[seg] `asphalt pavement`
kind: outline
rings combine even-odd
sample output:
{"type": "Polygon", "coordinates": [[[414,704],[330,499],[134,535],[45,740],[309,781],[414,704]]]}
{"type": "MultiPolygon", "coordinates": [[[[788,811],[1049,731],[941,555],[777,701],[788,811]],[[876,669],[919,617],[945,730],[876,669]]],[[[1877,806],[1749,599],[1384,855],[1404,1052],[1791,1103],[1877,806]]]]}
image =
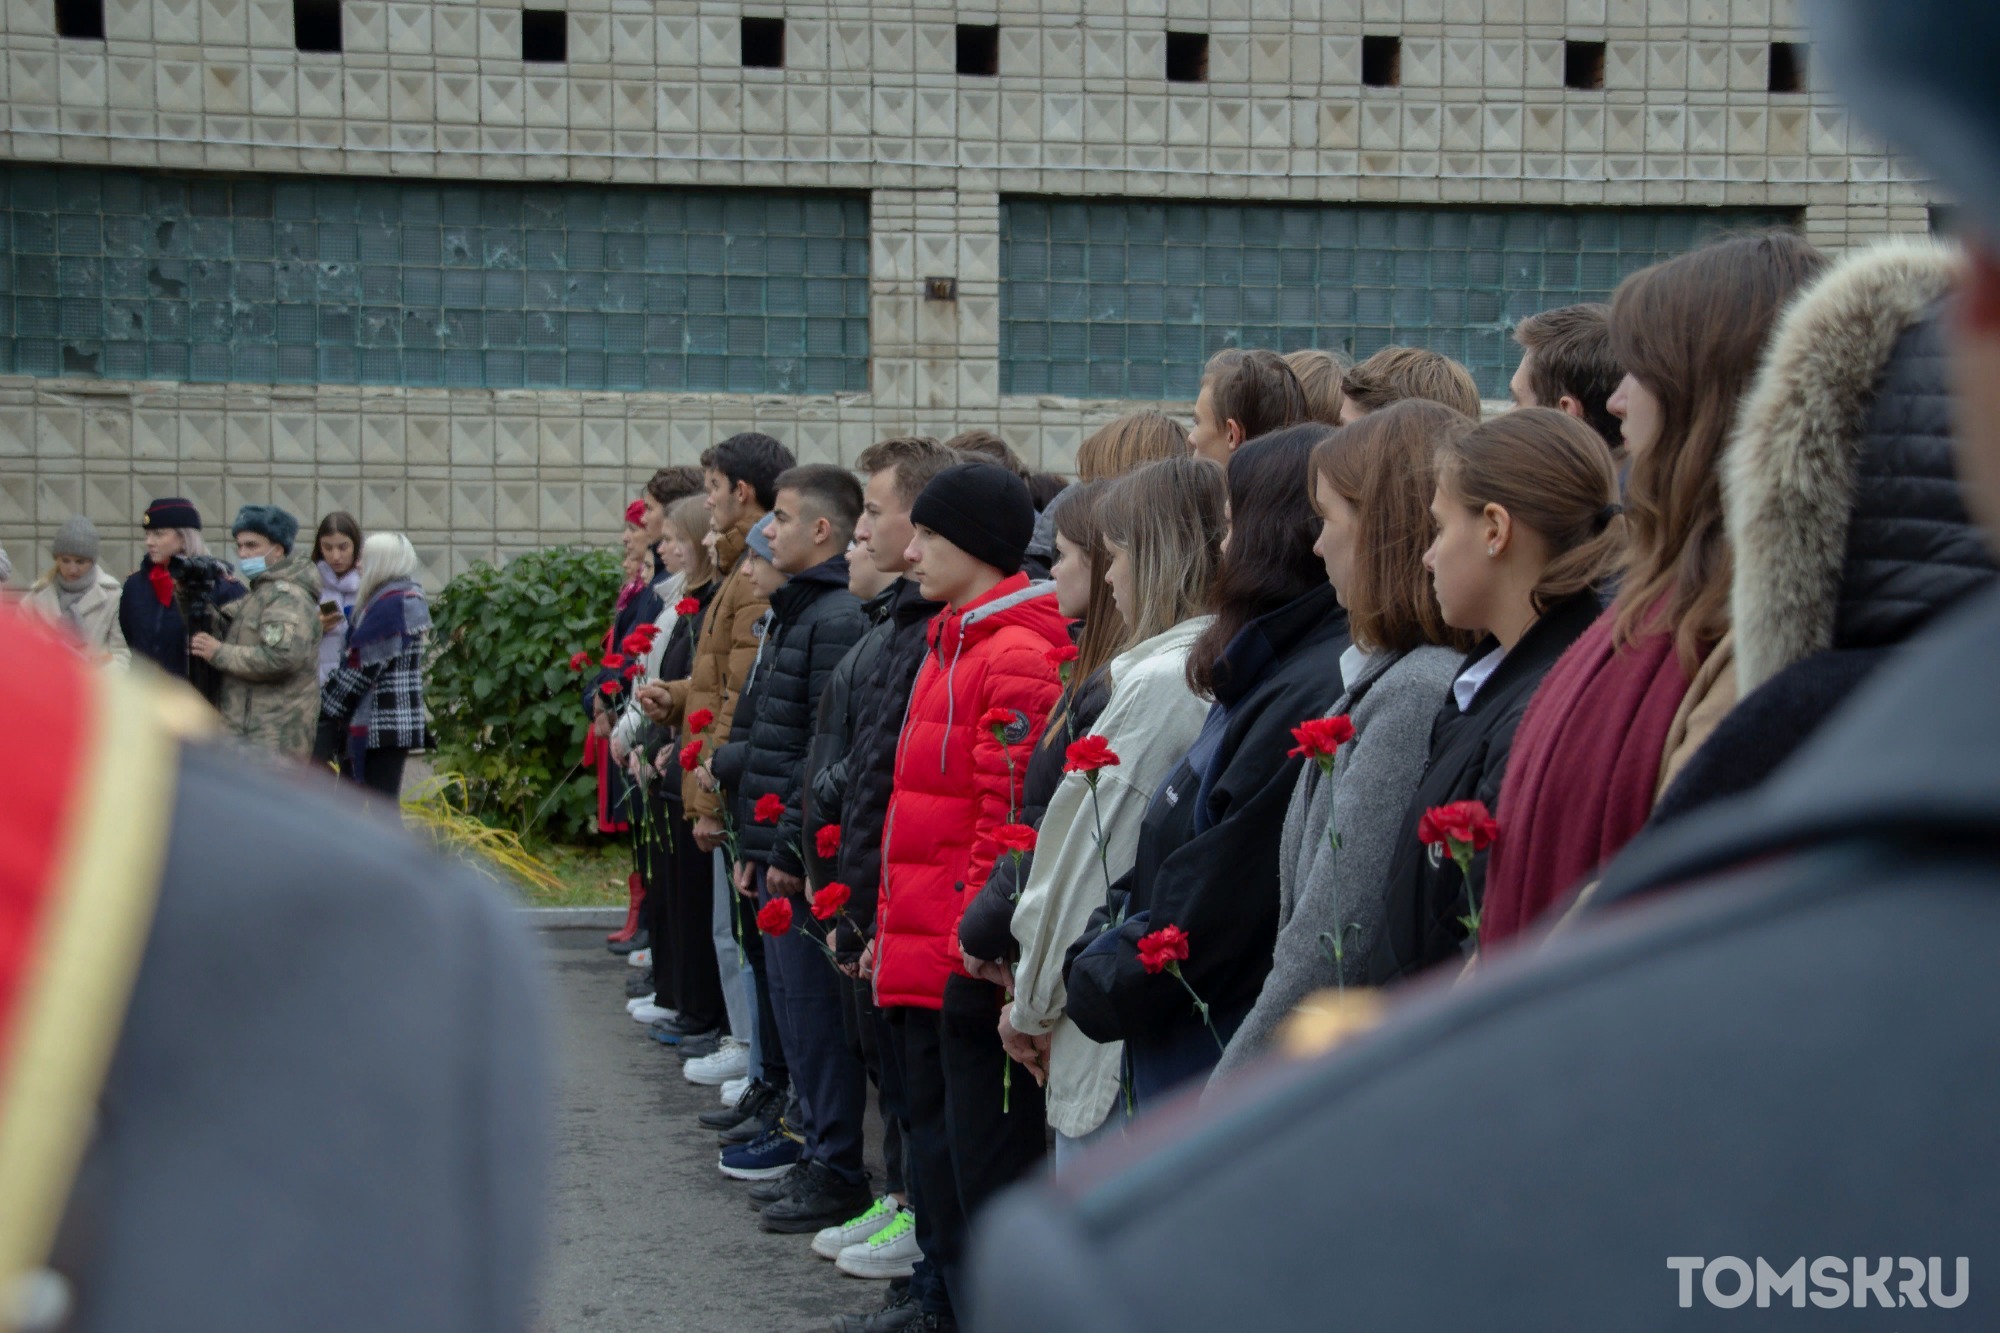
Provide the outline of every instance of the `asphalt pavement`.
{"type": "MultiPolygon", "coordinates": [[[[831,1313],[874,1309],[884,1297],[886,1284],[848,1278],[810,1252],[811,1237],[766,1234],[744,1196],[749,1187],[719,1174],[715,1134],[696,1123],[696,1114],[720,1105],[717,1090],[687,1083],[676,1054],[652,1041],[624,1011],[625,962],[605,951],[601,928],[542,931],[560,1079],[550,1250],[538,1326],[547,1333],[787,1333],[824,1328],[831,1313]]],[[[881,1185],[880,1129],[871,1109],[869,1145],[872,1179],[881,1185]]]]}

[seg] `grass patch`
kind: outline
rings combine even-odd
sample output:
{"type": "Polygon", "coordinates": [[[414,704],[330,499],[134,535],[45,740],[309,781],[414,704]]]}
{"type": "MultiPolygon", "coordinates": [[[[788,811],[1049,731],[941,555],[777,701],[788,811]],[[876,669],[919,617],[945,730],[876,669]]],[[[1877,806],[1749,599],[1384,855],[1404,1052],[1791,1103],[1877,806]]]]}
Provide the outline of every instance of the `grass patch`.
{"type": "Polygon", "coordinates": [[[428,837],[439,850],[475,866],[517,890],[528,907],[626,906],[632,853],[622,840],[583,845],[552,844],[526,845],[516,833],[489,825],[471,812],[467,798],[468,784],[463,775],[447,772],[433,776],[402,801],[405,824],[428,837]]]}
{"type": "Polygon", "coordinates": [[[627,882],[632,860],[630,849],[621,840],[594,846],[553,845],[537,849],[538,858],[559,883],[554,886],[521,886],[525,905],[537,907],[626,907],[628,895],[627,882]]]}

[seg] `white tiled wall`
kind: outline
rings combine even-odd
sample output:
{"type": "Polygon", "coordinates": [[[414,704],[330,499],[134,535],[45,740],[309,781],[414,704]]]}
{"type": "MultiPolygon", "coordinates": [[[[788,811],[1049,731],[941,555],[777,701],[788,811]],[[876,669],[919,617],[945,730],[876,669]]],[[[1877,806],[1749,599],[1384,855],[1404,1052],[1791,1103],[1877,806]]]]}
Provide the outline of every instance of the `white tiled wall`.
{"type": "Polygon", "coordinates": [[[0,157],[185,169],[866,189],[872,194],[872,392],[839,399],[192,386],[0,379],[0,538],[24,570],[40,565],[56,523],[79,508],[106,529],[108,566],[130,567],[136,515],[150,496],[185,491],[216,517],[241,501],[274,499],[306,516],[337,506],[413,534],[437,577],[497,553],[606,534],[636,483],[662,462],[687,462],[721,434],[755,425],[788,441],[804,458],[849,458],[885,432],[997,425],[1031,460],[1064,469],[1085,429],[1121,406],[998,395],[998,198],[1011,194],[1349,201],[1781,206],[1802,209],[1809,238],[1831,248],[1927,227],[1927,193],[1863,137],[1829,93],[1767,94],[1768,44],[1804,38],[1797,0],[990,0],[979,10],[941,2],[734,5],[711,0],[541,0],[569,8],[567,64],[522,63],[519,4],[345,0],[342,54],[295,50],[290,0],[106,0],[106,42],[56,39],[49,0],[0,0],[0,157]],[[1000,26],[999,77],[956,75],[954,23],[1000,26]],[[786,19],[785,69],[741,68],[742,15],[786,19]],[[1167,30],[1209,33],[1209,81],[1171,84],[1163,77],[1167,30]],[[1361,87],[1362,36],[1401,35],[1401,88],[1361,87]],[[1563,88],[1563,39],[1606,42],[1604,90],[1563,88]],[[922,278],[956,277],[957,302],[924,301],[922,278]]]}

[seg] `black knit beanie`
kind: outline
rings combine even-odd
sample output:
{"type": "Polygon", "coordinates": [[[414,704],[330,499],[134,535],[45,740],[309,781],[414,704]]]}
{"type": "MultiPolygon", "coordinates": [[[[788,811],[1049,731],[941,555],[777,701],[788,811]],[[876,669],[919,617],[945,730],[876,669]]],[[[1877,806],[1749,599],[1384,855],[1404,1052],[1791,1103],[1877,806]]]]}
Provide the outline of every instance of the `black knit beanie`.
{"type": "Polygon", "coordinates": [[[937,474],[925,487],[910,510],[910,522],[930,529],[977,559],[1010,576],[1020,570],[1026,548],[1032,537],[1036,515],[1027,486],[1011,471],[990,463],[975,462],[953,466],[937,474]]]}

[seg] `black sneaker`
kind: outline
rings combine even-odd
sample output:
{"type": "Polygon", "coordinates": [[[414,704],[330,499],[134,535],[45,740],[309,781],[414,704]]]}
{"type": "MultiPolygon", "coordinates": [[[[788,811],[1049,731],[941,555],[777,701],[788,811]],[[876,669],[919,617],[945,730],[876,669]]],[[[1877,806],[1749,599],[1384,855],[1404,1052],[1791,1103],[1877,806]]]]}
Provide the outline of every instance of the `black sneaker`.
{"type": "Polygon", "coordinates": [[[922,1317],[920,1303],[914,1298],[908,1283],[890,1288],[882,1307],[866,1313],[836,1316],[830,1323],[831,1333],[901,1333],[916,1326],[922,1317]]]}
{"type": "Polygon", "coordinates": [[[907,1326],[912,1333],[957,1333],[958,1327],[954,1315],[930,1311],[924,1313],[914,1322],[907,1326]]]}
{"type": "Polygon", "coordinates": [[[626,995],[628,999],[654,995],[656,991],[655,981],[650,970],[645,969],[627,977],[625,984],[626,995]]]}
{"type": "Polygon", "coordinates": [[[874,1199],[867,1179],[851,1182],[843,1179],[822,1163],[808,1164],[804,1179],[789,1193],[762,1210],[762,1230],[780,1234],[816,1232],[827,1226],[839,1224],[867,1207],[874,1199]]]}
{"type": "Polygon", "coordinates": [[[699,1113],[697,1120],[703,1127],[721,1131],[735,1128],[757,1116],[763,1109],[766,1103],[775,1098],[775,1091],[759,1080],[752,1083],[734,1106],[699,1113]]]}
{"type": "Polygon", "coordinates": [[[801,1157],[784,1175],[754,1185],[748,1192],[747,1198],[753,1211],[761,1211],[769,1205],[785,1199],[807,1184],[809,1173],[809,1163],[801,1157]]]}
{"type": "Polygon", "coordinates": [[[668,1047],[684,1061],[700,1058],[714,1054],[720,1047],[721,1038],[719,1033],[710,1033],[702,1036],[686,1038],[668,1047]]]}
{"type": "Polygon", "coordinates": [[[631,939],[607,945],[608,950],[615,955],[623,957],[637,951],[650,947],[650,940],[648,931],[642,927],[631,939]]]}
{"type": "Polygon", "coordinates": [[[766,1134],[779,1128],[782,1122],[782,1102],[775,1090],[771,1090],[764,1103],[755,1114],[729,1130],[722,1131],[718,1136],[719,1146],[728,1147],[752,1142],[766,1134]]]}

